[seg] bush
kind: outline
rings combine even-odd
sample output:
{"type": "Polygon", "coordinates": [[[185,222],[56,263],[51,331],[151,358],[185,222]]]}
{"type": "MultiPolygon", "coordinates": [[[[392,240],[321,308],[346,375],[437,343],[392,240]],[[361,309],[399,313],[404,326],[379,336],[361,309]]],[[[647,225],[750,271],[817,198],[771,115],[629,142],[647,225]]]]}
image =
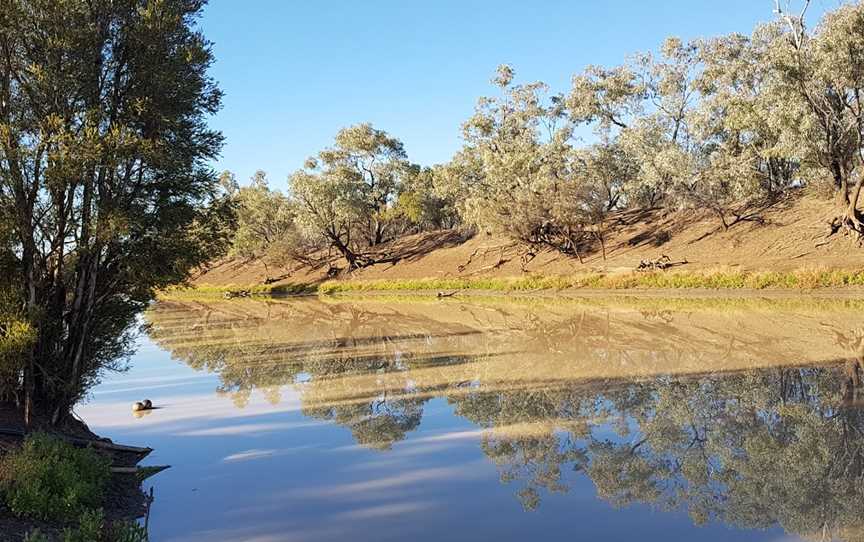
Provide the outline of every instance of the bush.
{"type": "Polygon", "coordinates": [[[51,542],[50,538],[45,535],[38,529],[35,529],[27,533],[25,537],[23,542],[51,542]]]}
{"type": "MultiPolygon", "coordinates": [[[[137,523],[124,521],[114,523],[107,527],[102,509],[87,511],[82,515],[77,529],[65,528],[59,542],[148,542],[147,530],[137,523]]],[[[34,529],[26,535],[23,542],[52,542],[51,538],[42,533],[39,529],[34,529]]]]}
{"type": "Polygon", "coordinates": [[[147,542],[148,538],[146,529],[142,526],[135,522],[120,522],[113,525],[110,530],[110,536],[106,539],[112,542],[147,542]]]}
{"type": "Polygon", "coordinates": [[[84,517],[85,513],[101,506],[106,485],[110,477],[110,467],[109,462],[90,449],[80,449],[49,435],[38,433],[27,437],[21,449],[11,453],[0,461],[0,494],[8,507],[15,515],[48,521],[72,521],[84,517]]]}
{"type": "Polygon", "coordinates": [[[97,542],[102,539],[102,534],[105,522],[103,510],[99,509],[86,511],[81,515],[78,529],[74,530],[70,528],[64,530],[62,538],[62,542],[97,542]]]}

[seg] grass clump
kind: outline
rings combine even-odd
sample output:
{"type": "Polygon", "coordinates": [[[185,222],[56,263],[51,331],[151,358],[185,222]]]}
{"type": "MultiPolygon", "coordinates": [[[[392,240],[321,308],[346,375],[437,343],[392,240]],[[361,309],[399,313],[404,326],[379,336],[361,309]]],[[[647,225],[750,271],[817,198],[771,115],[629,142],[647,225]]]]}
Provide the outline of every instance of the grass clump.
{"type": "Polygon", "coordinates": [[[575,285],[572,277],[531,275],[523,277],[499,278],[454,278],[432,279],[380,280],[352,281],[329,281],[318,285],[318,293],[328,295],[342,292],[377,291],[472,290],[495,291],[532,291],[569,288],[575,285]]]}
{"type": "Polygon", "coordinates": [[[312,284],[296,283],[297,284],[263,285],[250,285],[246,286],[236,285],[225,285],[219,286],[206,284],[191,286],[178,286],[167,288],[159,293],[159,299],[216,299],[230,297],[272,297],[296,295],[308,295],[316,293],[317,289],[316,285],[312,284]]]}
{"type": "Polygon", "coordinates": [[[27,437],[20,449],[9,453],[0,462],[0,495],[11,512],[19,516],[46,521],[61,522],[75,521],[101,506],[110,476],[110,464],[93,450],[77,448],[61,440],[43,433],[37,433],[27,437]]]}

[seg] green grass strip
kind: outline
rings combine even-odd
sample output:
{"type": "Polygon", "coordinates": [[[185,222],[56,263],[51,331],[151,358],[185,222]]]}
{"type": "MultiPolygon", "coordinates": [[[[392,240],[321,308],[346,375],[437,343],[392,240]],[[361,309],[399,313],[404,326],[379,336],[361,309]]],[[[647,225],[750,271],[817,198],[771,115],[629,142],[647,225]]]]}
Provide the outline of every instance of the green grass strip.
{"type": "Polygon", "coordinates": [[[377,292],[400,291],[408,292],[473,290],[480,291],[515,292],[579,289],[606,290],[662,289],[755,290],[810,290],[864,286],[864,270],[841,270],[802,269],[788,272],[758,271],[691,271],[608,274],[597,273],[562,276],[533,275],[507,278],[443,278],[364,280],[331,280],[319,284],[241,285],[215,286],[211,285],[179,286],[160,292],[159,297],[165,299],[207,299],[231,297],[269,297],[318,294],[327,295],[355,292],[377,292]]]}

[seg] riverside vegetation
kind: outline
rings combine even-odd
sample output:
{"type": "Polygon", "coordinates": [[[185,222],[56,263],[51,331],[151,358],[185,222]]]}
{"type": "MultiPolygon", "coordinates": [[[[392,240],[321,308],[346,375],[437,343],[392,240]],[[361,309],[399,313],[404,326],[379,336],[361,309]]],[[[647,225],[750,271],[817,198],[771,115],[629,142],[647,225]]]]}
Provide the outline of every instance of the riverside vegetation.
{"type": "MultiPolygon", "coordinates": [[[[822,246],[841,234],[860,240],[863,230],[858,204],[862,185],[864,122],[861,97],[864,86],[864,5],[853,1],[827,13],[813,29],[806,26],[808,3],[776,3],[776,20],[761,24],[749,35],[734,34],[685,42],[669,37],[656,52],[636,54],[621,66],[590,66],[573,76],[571,88],[559,94],[540,82],[518,84],[513,67],[500,65],[493,81],[497,93],[479,100],[475,114],[463,124],[464,146],[448,163],[425,167],[412,163],[399,139],[368,124],[353,125],[337,133],[333,146],[321,151],[289,178],[286,194],[271,188],[263,170],[256,173],[250,185],[241,187],[232,173],[225,171],[220,180],[236,211],[237,223],[229,254],[235,261],[256,261],[265,267],[264,285],[286,278],[285,268],[325,269],[325,277],[338,278],[378,264],[396,264],[401,257],[380,248],[413,233],[455,228],[510,238],[517,246],[522,267],[548,250],[582,262],[590,254],[606,258],[608,238],[624,226],[622,214],[641,209],[662,209],[666,214],[694,208],[715,217],[718,229],[725,232],[744,224],[765,224],[764,210],[803,193],[832,199],[821,234],[811,245],[822,246]],[[581,144],[576,132],[587,127],[595,132],[594,144],[581,144]]],[[[622,283],[676,287],[676,283],[716,287],[746,283],[757,288],[771,285],[790,286],[799,282],[796,277],[708,279],[701,275],[684,279],[600,279],[603,288],[622,283]]],[[[357,288],[353,286],[324,286],[324,290],[357,288]]]]}

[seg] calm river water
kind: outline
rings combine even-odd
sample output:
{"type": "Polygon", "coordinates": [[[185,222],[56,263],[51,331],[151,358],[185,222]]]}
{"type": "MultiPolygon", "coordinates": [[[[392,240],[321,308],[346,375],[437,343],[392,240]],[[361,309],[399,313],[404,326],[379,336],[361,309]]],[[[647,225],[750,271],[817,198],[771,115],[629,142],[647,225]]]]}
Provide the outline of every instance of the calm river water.
{"type": "Polygon", "coordinates": [[[147,328],[128,372],[107,377],[77,411],[94,431],[124,444],[148,445],[156,450],[146,462],[173,466],[149,481],[156,493],[149,524],[152,541],[160,541],[493,540],[697,540],[701,541],[861,540],[864,533],[864,415],[853,381],[853,364],[864,355],[864,302],[819,300],[503,300],[343,299],[270,301],[162,302],[145,314],[147,328]],[[130,403],[148,398],[160,409],[135,417],[130,403]]]}

